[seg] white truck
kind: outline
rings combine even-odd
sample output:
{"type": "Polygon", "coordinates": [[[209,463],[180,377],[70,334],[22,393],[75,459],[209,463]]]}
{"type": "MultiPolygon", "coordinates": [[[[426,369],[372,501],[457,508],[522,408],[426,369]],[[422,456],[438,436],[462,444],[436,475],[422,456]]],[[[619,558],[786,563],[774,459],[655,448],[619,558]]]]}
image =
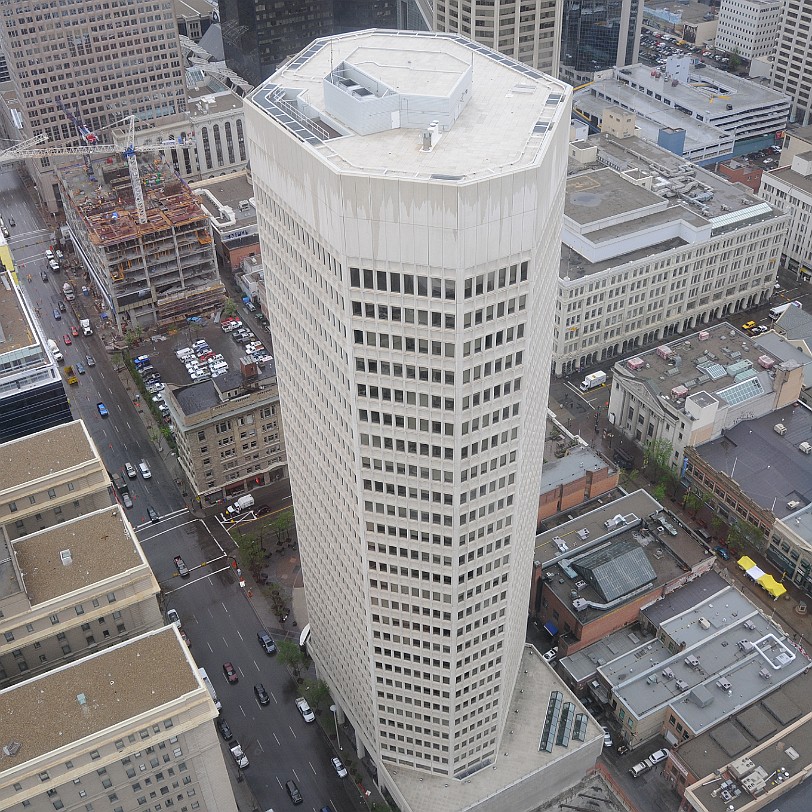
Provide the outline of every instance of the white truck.
{"type": "Polygon", "coordinates": [[[246,769],[249,765],[249,761],[243,750],[239,742],[235,741],[229,749],[237,765],[241,769],[246,769]]]}
{"type": "Polygon", "coordinates": [[[297,697],[295,701],[297,707],[302,715],[305,722],[310,723],[315,721],[315,715],[304,697],[297,697]]]}
{"type": "Polygon", "coordinates": [[[603,371],[599,371],[587,375],[584,380],[580,385],[580,390],[586,392],[604,384],[607,379],[607,374],[603,371]]]}
{"type": "Polygon", "coordinates": [[[793,301],[771,308],[768,315],[771,320],[776,320],[788,309],[793,306],[795,307],[802,308],[802,303],[799,301],[793,301]]]}
{"type": "Polygon", "coordinates": [[[74,290],[72,284],[68,282],[64,282],[62,290],[66,300],[69,301],[73,301],[75,298],[74,290]]]}
{"type": "Polygon", "coordinates": [[[222,707],[205,669],[201,667],[199,670],[200,675],[207,688],[217,710],[220,711],[222,707]]]}
{"type": "Polygon", "coordinates": [[[235,501],[235,503],[228,507],[225,514],[230,517],[234,516],[248,509],[254,505],[255,501],[252,495],[248,494],[240,497],[235,501]]]}
{"type": "Polygon", "coordinates": [[[52,339],[47,339],[47,345],[50,352],[55,361],[60,362],[64,361],[64,357],[55,341],[52,339]]]}
{"type": "Polygon", "coordinates": [[[80,319],[79,323],[84,336],[89,336],[93,335],[93,330],[89,319],[80,319]]]}

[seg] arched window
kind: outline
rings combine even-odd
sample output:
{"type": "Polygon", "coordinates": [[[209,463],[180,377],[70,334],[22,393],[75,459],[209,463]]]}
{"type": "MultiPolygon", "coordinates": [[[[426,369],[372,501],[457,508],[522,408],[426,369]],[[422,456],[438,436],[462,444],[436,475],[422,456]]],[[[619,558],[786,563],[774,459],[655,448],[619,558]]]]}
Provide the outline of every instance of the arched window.
{"type": "Polygon", "coordinates": [[[244,136],[242,119],[238,119],[236,123],[237,139],[240,157],[240,161],[242,162],[246,161],[245,139],[244,136]]]}
{"type": "Polygon", "coordinates": [[[230,164],[234,164],[235,162],[234,148],[231,123],[227,121],[224,125],[225,136],[228,155],[228,160],[230,164]]]}

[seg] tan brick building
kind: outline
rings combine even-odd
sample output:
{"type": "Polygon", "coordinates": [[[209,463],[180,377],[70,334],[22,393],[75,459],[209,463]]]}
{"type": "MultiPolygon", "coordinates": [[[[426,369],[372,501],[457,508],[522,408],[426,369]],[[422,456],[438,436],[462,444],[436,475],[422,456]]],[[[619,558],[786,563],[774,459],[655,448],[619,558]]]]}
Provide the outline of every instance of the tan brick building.
{"type": "Polygon", "coordinates": [[[163,391],[175,429],[179,462],[193,493],[204,503],[215,503],[286,476],[286,457],[274,363],[270,362],[263,371],[250,364],[254,372],[231,371],[217,378],[163,391]]]}
{"type": "Polygon", "coordinates": [[[224,760],[212,720],[218,715],[196,666],[173,625],[143,635],[0,692],[0,737],[6,748],[0,780],[0,809],[51,812],[55,809],[95,810],[172,809],[176,812],[237,812],[224,760]]]}

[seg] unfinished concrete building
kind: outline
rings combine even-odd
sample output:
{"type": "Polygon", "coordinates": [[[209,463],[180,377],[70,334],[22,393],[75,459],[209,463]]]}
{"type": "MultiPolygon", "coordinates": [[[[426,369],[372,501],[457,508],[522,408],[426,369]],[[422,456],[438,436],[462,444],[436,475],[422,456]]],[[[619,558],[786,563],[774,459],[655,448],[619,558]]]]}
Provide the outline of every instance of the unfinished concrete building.
{"type": "Polygon", "coordinates": [[[219,280],[213,241],[208,218],[190,189],[161,161],[138,157],[147,221],[140,224],[126,161],[117,155],[60,167],[57,173],[68,224],[76,250],[106,303],[118,331],[155,326],[165,329],[190,317],[211,312],[225,300],[225,291],[219,280]]]}

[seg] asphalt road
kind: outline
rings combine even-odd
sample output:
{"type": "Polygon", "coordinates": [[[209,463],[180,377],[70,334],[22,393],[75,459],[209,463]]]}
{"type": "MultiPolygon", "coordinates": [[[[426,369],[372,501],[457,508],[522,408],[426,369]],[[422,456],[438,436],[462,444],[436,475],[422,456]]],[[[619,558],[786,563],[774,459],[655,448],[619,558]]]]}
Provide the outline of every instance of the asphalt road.
{"type": "MultiPolygon", "coordinates": [[[[284,666],[274,657],[265,656],[255,636],[262,626],[240,587],[229,559],[235,548],[232,540],[215,519],[199,520],[186,509],[173,477],[150,438],[132,400],[111,363],[98,332],[89,337],[72,337],[68,346],[63,337],[80,318],[89,317],[96,330],[99,318],[91,299],[78,295],[58,322],[52,312],[61,299],[65,272],[53,273],[48,269],[44,251],[53,243],[53,232],[43,227],[39,213],[14,170],[0,171],[0,213],[6,222],[13,216],[10,243],[26,298],[40,313],[46,336],[58,342],[67,364],[82,363],[86,368],[77,385],[67,387],[73,416],[84,419],[108,470],[124,474],[135,506],[127,512],[163,592],[164,609],[176,608],[192,645],[192,654],[199,665],[206,668],[231,727],[252,762],[244,776],[262,809],[285,808],[291,803],[283,786],[289,778],[296,781],[304,798],[301,810],[319,810],[327,805],[335,812],[359,810],[358,794],[349,778],[339,779],[330,762],[333,752],[318,724],[306,724],[294,704],[296,692],[284,666]],[[124,462],[136,463],[147,461],[153,477],[126,479],[124,462]],[[230,659],[241,674],[239,683],[230,687],[223,674],[222,663],[230,659]],[[254,683],[262,681],[271,697],[270,706],[260,707],[253,693],[254,683]],[[189,579],[178,577],[172,558],[180,554],[191,571],[189,579]],[[162,518],[155,524],[148,520],[147,505],[153,506],[162,518]],[[102,419],[95,405],[101,401],[106,405],[110,416],[102,419]],[[94,356],[95,366],[87,366],[86,355],[94,356]],[[47,282],[40,279],[40,270],[47,270],[47,282]]],[[[237,780],[236,766],[224,746],[224,756],[229,773],[237,780]]]]}

